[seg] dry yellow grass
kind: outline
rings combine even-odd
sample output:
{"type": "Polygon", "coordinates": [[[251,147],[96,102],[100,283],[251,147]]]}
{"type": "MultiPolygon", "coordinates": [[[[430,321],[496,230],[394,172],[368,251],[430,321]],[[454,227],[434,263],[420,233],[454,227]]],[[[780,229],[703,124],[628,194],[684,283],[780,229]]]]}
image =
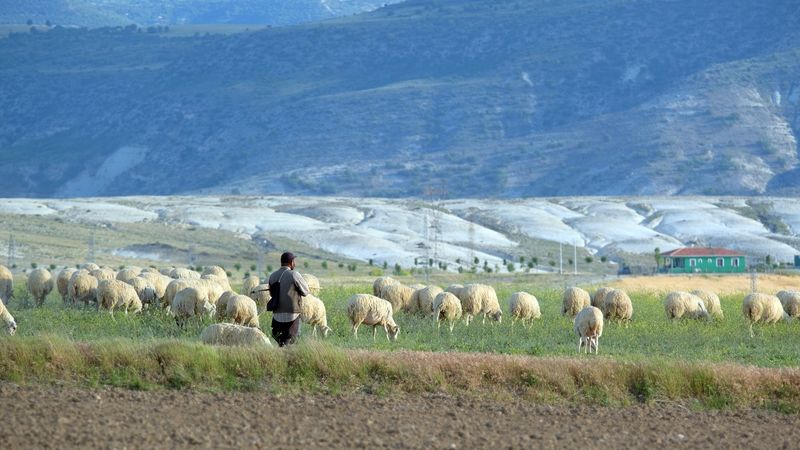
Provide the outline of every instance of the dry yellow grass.
{"type": "MultiPolygon", "coordinates": [[[[720,294],[726,294],[749,293],[751,289],[751,274],[721,275],[697,274],[699,275],[672,275],[627,277],[607,284],[610,286],[632,292],[640,291],[663,293],[674,291],[690,291],[696,289],[707,289],[720,294]]],[[[800,290],[800,276],[772,274],[757,274],[757,290],[764,293],[773,294],[781,290],[791,289],[800,290]]]]}

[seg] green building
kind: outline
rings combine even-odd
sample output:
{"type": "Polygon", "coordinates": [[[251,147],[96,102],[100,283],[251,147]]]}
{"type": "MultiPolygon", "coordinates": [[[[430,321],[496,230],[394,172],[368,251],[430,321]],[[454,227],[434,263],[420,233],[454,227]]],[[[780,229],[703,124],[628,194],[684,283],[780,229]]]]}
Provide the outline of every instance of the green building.
{"type": "Polygon", "coordinates": [[[662,253],[663,261],[663,271],[669,273],[741,273],[746,271],[746,264],[745,255],[739,252],[721,248],[697,247],[689,247],[672,250],[668,252],[662,253]]]}

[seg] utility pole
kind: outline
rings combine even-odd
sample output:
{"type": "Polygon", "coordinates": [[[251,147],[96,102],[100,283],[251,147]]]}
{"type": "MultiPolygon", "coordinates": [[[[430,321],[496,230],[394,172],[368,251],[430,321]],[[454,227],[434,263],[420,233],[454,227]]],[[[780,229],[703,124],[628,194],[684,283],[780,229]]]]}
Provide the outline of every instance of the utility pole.
{"type": "Polygon", "coordinates": [[[95,261],[95,232],[93,229],[89,238],[87,246],[87,262],[94,263],[95,261]]]}
{"type": "Polygon", "coordinates": [[[575,243],[573,243],[574,249],[574,255],[573,259],[574,267],[574,275],[577,275],[577,244],[575,243]]]}
{"type": "Polygon", "coordinates": [[[562,247],[563,245],[560,241],[559,246],[559,274],[563,275],[563,252],[562,247]]]}
{"type": "Polygon", "coordinates": [[[8,263],[7,268],[11,269],[14,263],[15,253],[15,242],[13,233],[9,235],[8,248],[8,263]]]}
{"type": "Polygon", "coordinates": [[[751,266],[750,272],[750,283],[751,293],[756,293],[758,289],[758,284],[757,275],[756,271],[755,266],[751,266]]]}

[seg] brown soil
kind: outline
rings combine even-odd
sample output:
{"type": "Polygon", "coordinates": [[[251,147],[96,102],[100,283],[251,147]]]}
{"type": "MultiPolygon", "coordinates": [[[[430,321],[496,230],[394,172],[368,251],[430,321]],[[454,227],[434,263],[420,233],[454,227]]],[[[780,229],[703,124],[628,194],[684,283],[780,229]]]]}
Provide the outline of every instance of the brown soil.
{"type": "MultiPolygon", "coordinates": [[[[622,278],[609,283],[610,286],[632,292],[643,291],[666,292],[681,290],[688,291],[695,289],[708,289],[720,294],[751,293],[751,278],[749,274],[737,275],[709,275],[697,274],[691,275],[634,276],[622,278]]],[[[766,293],[774,294],[781,290],[800,290],[800,276],[757,274],[757,291],[766,293]]]]}
{"type": "Polygon", "coordinates": [[[640,448],[656,445],[671,448],[761,448],[766,449],[797,448],[800,437],[800,416],[759,410],[694,412],[676,403],[614,408],[535,405],[529,402],[464,399],[436,395],[381,398],[364,394],[277,396],[266,393],[233,393],[217,394],[181,391],[159,391],[143,392],[109,388],[91,389],[44,386],[20,386],[4,383],[0,387],[0,441],[6,449],[91,448],[407,448],[640,448]]]}

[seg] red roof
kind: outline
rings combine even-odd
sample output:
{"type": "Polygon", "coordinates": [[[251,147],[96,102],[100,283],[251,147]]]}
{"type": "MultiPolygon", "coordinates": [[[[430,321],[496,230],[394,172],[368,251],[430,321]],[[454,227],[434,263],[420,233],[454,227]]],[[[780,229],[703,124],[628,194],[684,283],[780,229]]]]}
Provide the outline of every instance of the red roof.
{"type": "Polygon", "coordinates": [[[669,257],[704,257],[727,256],[745,256],[743,253],[723,248],[699,247],[685,247],[662,253],[662,256],[669,257]]]}

